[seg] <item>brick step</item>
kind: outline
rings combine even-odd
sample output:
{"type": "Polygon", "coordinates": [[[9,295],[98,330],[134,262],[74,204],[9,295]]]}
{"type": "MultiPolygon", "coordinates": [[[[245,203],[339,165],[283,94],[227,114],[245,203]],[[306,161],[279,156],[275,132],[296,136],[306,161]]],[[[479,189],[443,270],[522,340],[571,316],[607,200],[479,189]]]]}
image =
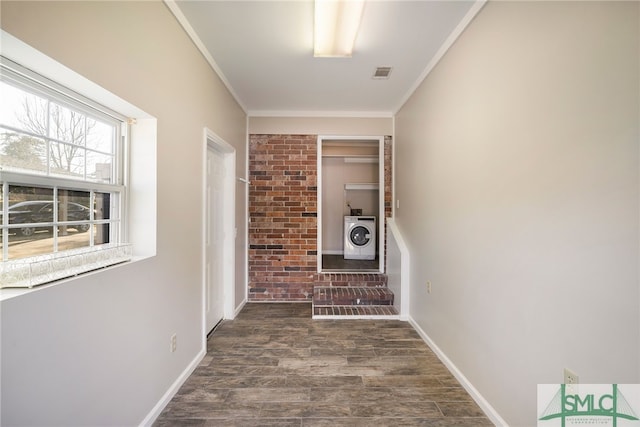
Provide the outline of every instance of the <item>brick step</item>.
{"type": "Polygon", "coordinates": [[[372,306],[361,305],[357,306],[313,306],[313,316],[317,318],[322,318],[340,316],[396,316],[399,314],[394,306],[372,306]]]}
{"type": "Polygon", "coordinates": [[[314,286],[313,301],[314,306],[392,306],[394,297],[393,293],[387,287],[352,287],[344,286],[338,287],[314,286]]]}
{"type": "Polygon", "coordinates": [[[349,287],[372,287],[376,288],[381,287],[387,287],[387,275],[378,273],[319,273],[315,279],[316,286],[349,287]]]}

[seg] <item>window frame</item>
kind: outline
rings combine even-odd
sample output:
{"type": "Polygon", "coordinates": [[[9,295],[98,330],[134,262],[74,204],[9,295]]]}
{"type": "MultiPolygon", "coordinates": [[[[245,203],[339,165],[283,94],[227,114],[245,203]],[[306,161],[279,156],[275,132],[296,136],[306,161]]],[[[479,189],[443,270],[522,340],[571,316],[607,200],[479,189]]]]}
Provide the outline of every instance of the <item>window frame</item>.
{"type": "MultiPolygon", "coordinates": [[[[131,125],[136,122],[123,115],[5,57],[0,55],[0,80],[29,93],[35,94],[63,107],[69,108],[84,115],[84,121],[89,118],[113,125],[115,130],[113,145],[111,183],[89,180],[86,169],[86,152],[108,153],[82,146],[85,153],[82,179],[76,179],[51,173],[49,161],[44,173],[36,171],[5,169],[0,163],[0,183],[2,187],[3,209],[2,222],[0,226],[2,241],[8,243],[10,225],[8,211],[9,186],[29,186],[53,189],[53,201],[57,202],[58,190],[66,190],[88,192],[92,206],[96,193],[108,193],[116,196],[114,214],[110,214],[108,219],[96,219],[91,208],[89,225],[110,224],[109,243],[96,245],[94,241],[94,230],[90,231],[89,246],[68,250],[58,250],[58,235],[56,228],[63,225],[70,225],[68,221],[58,221],[57,214],[52,223],[41,224],[54,226],[52,252],[23,258],[9,259],[8,244],[3,244],[0,255],[0,287],[32,287],[63,278],[94,270],[97,265],[103,267],[130,260],[131,256],[131,246],[128,242],[128,175],[131,125]],[[73,257],[85,260],[97,258],[92,253],[104,255],[104,262],[87,262],[84,269],[76,259],[76,268],[43,275],[38,279],[30,278],[16,281],[16,269],[23,271],[33,271],[35,264],[55,265],[58,259],[73,257]],[[109,260],[110,255],[114,255],[113,260],[109,260]]],[[[33,134],[32,136],[45,139],[48,148],[51,141],[69,144],[51,137],[33,134]]],[[[4,125],[10,130],[25,134],[25,130],[4,125]]],[[[64,263],[58,262],[59,266],[64,267],[64,263]]]]}

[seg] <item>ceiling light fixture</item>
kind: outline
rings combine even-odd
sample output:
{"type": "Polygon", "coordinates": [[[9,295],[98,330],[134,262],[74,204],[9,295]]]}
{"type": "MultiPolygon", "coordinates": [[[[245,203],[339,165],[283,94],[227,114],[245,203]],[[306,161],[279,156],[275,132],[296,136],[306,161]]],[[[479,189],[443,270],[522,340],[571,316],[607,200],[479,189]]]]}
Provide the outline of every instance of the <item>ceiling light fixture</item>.
{"type": "Polygon", "coordinates": [[[315,0],[314,31],[314,57],[351,57],[355,40],[360,23],[364,6],[364,0],[315,0]]]}

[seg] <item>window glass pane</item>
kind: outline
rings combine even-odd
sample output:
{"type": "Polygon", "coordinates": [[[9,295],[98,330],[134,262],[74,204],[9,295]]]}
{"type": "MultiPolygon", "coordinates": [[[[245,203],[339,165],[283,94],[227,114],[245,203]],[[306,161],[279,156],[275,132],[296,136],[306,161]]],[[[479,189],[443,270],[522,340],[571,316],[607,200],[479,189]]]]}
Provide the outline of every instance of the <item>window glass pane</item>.
{"type": "Polygon", "coordinates": [[[86,164],[87,172],[87,180],[99,182],[111,183],[113,175],[112,171],[113,169],[112,165],[113,157],[109,155],[88,151],[86,164]]]}
{"type": "Polygon", "coordinates": [[[96,220],[111,219],[111,209],[115,206],[111,206],[111,193],[95,193],[95,201],[94,214],[96,220]]]}
{"type": "Polygon", "coordinates": [[[0,98],[4,100],[0,105],[0,124],[15,127],[20,127],[17,119],[20,115],[18,110],[20,106],[23,96],[23,92],[14,87],[0,81],[0,98]]]}
{"type": "Polygon", "coordinates": [[[86,147],[103,153],[110,154],[114,153],[114,144],[115,126],[101,122],[89,117],[87,119],[87,124],[86,147]]]}
{"type": "MultiPolygon", "coordinates": [[[[59,190],[58,219],[59,222],[70,221],[86,221],[90,220],[90,193],[85,191],[59,190]]],[[[58,228],[60,238],[58,244],[58,250],[63,250],[87,246],[90,244],[90,235],[88,232],[91,227],[90,222],[85,222],[77,224],[63,225],[58,228]]]]}
{"type": "Polygon", "coordinates": [[[48,100],[32,94],[0,81],[0,98],[4,101],[0,103],[0,124],[23,130],[43,136],[47,136],[47,108],[48,100]]]}
{"type": "MultiPolygon", "coordinates": [[[[76,221],[90,221],[90,192],[83,191],[63,190],[58,190],[58,222],[76,221]]],[[[70,234],[85,233],[90,230],[90,225],[87,223],[63,225],[58,227],[59,236],[66,236],[70,234]]]]}
{"type": "MultiPolygon", "coordinates": [[[[9,224],[22,224],[48,222],[53,222],[53,189],[40,187],[11,185],[9,188],[9,224]]],[[[28,231],[22,234],[34,234],[28,231]]]]}
{"type": "MultiPolygon", "coordinates": [[[[94,215],[96,220],[102,220],[111,219],[113,216],[111,212],[116,208],[115,203],[111,202],[116,199],[111,197],[111,193],[95,193],[95,202],[94,215]]],[[[116,230],[113,229],[111,224],[97,224],[95,229],[94,244],[103,244],[111,242],[110,234],[116,230]]]]}
{"type": "Polygon", "coordinates": [[[70,109],[51,102],[49,108],[50,112],[49,117],[50,121],[49,128],[49,136],[60,141],[63,141],[73,145],[83,147],[85,146],[86,126],[85,115],[77,112],[70,109]]]}
{"type": "Polygon", "coordinates": [[[50,173],[53,174],[84,179],[84,158],[85,150],[77,145],[63,143],[51,142],[49,151],[50,155],[50,173]]]}
{"type": "MultiPolygon", "coordinates": [[[[62,230],[63,226],[61,226],[57,229],[59,230],[58,241],[58,251],[62,251],[67,250],[90,246],[90,233],[84,232],[80,232],[70,227],[65,235],[62,230]]],[[[88,230],[88,224],[84,224],[87,226],[86,231],[88,230]]]]}
{"type": "Polygon", "coordinates": [[[42,173],[46,173],[46,144],[45,140],[0,127],[0,165],[18,169],[25,169],[42,173]]]}
{"type": "Polygon", "coordinates": [[[112,230],[114,230],[115,225],[111,224],[97,224],[95,227],[95,231],[94,242],[96,245],[110,243],[111,241],[110,237],[112,230]]]}
{"type": "Polygon", "coordinates": [[[8,199],[9,203],[8,213],[10,225],[18,225],[8,229],[9,234],[8,247],[9,259],[21,258],[49,253],[53,251],[52,225],[38,225],[38,223],[51,223],[53,219],[53,189],[29,186],[19,186],[11,185],[9,189],[8,199]]]}
{"type": "Polygon", "coordinates": [[[8,256],[9,259],[17,259],[52,253],[54,248],[53,243],[54,240],[51,231],[39,232],[30,237],[26,237],[18,235],[9,235],[8,256]]]}

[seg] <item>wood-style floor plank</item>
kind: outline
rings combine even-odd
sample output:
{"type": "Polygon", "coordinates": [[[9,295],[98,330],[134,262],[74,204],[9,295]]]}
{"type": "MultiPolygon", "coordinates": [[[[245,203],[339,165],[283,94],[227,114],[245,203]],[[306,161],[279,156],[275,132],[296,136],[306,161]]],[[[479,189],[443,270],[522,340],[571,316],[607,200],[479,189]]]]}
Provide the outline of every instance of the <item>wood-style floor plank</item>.
{"type": "Polygon", "coordinates": [[[449,426],[492,426],[480,409],[408,323],[394,320],[311,320],[311,304],[293,303],[273,304],[255,303],[246,305],[235,320],[223,322],[209,339],[207,355],[155,422],[154,426],[236,426],[240,427],[269,426],[297,427],[420,426],[444,427],[449,426]]]}

